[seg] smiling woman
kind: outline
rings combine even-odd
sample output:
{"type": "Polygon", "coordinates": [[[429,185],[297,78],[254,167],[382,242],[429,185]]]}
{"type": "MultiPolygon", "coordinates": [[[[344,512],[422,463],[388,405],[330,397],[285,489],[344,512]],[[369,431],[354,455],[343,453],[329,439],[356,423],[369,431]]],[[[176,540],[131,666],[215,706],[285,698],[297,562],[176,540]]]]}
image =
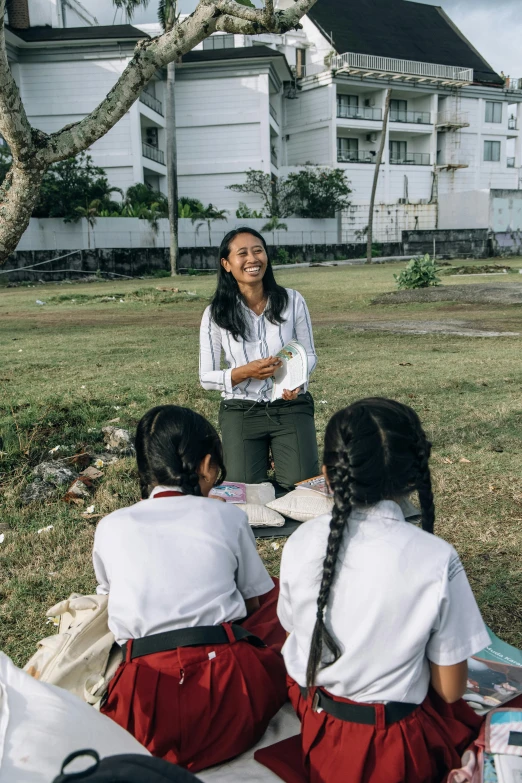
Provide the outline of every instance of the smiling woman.
{"type": "Polygon", "coordinates": [[[275,280],[264,238],[255,230],[243,226],[228,233],[221,243],[217,288],[211,304],[203,315],[200,336],[200,382],[204,389],[221,391],[220,422],[227,473],[230,480],[251,483],[266,481],[270,449],[275,466],[276,484],[285,490],[292,488],[296,482],[318,474],[318,459],[313,400],[306,387],[284,390],[282,398],[271,401],[274,371],[282,364],[276,355],[290,340],[297,340],[306,349],[310,373],[317,364],[309,313],[304,299],[297,291],[279,286],[275,280]],[[220,368],[223,350],[226,368],[220,368]]]}

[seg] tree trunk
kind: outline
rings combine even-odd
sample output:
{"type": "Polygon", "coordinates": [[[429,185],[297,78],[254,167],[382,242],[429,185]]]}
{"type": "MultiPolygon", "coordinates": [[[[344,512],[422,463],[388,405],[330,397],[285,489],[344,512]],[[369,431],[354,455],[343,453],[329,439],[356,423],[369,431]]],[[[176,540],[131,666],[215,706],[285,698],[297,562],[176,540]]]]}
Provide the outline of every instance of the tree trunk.
{"type": "Polygon", "coordinates": [[[381,140],[376,160],[369,210],[367,237],[367,256],[366,263],[372,263],[372,257],[373,225],[374,208],[380,168],[386,139],[388,121],[391,95],[391,89],[388,88],[386,96],[381,140]]]}
{"type": "Polygon", "coordinates": [[[5,260],[16,247],[20,238],[28,226],[32,212],[38,200],[42,180],[46,168],[31,164],[24,166],[18,163],[12,165],[4,181],[0,187],[0,261],[5,260]]]}
{"type": "Polygon", "coordinates": [[[166,123],[167,145],[167,186],[170,241],[170,264],[171,276],[177,275],[179,264],[178,217],[177,157],[176,123],[175,114],[175,62],[170,62],[167,67],[166,123]]]}

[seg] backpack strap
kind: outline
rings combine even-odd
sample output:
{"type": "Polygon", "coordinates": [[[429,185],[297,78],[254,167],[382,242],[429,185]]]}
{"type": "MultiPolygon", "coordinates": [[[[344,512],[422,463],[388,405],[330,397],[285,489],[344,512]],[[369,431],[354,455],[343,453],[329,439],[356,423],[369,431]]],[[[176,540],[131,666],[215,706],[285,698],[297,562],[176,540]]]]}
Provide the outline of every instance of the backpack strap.
{"type": "Polygon", "coordinates": [[[85,749],[83,750],[75,751],[68,755],[64,761],[61,768],[61,774],[64,778],[64,780],[77,780],[86,778],[96,771],[100,762],[100,757],[96,750],[92,749],[85,749]],[[95,764],[80,772],[70,773],[65,772],[66,767],[73,761],[78,758],[84,757],[85,756],[90,756],[95,762],[95,764]]]}

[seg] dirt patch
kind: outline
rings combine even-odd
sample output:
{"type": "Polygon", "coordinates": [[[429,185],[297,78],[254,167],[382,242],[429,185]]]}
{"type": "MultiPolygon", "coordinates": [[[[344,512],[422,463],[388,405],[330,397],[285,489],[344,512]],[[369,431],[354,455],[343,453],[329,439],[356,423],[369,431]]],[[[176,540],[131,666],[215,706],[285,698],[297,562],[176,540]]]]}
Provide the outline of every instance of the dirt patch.
{"type": "Polygon", "coordinates": [[[522,282],[514,283],[496,283],[448,286],[439,286],[421,289],[390,292],[378,296],[372,300],[372,304],[392,304],[425,303],[447,301],[475,304],[522,304],[522,282]]]}
{"type": "Polygon", "coordinates": [[[344,328],[356,331],[383,331],[401,334],[434,334],[434,333],[467,337],[515,337],[520,336],[520,332],[500,331],[481,329],[471,326],[470,322],[462,320],[426,321],[403,320],[401,321],[382,321],[360,322],[352,324],[346,324],[344,328]]]}

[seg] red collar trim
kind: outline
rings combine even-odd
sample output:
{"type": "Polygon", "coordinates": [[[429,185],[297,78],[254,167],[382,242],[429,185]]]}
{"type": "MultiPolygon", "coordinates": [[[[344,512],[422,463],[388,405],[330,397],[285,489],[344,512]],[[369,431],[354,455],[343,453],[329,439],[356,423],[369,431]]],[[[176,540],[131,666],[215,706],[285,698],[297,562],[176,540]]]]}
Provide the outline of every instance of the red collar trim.
{"type": "Polygon", "coordinates": [[[165,491],[159,492],[155,494],[154,494],[152,499],[164,497],[183,496],[184,496],[184,493],[176,491],[171,490],[167,490],[165,491]]]}

